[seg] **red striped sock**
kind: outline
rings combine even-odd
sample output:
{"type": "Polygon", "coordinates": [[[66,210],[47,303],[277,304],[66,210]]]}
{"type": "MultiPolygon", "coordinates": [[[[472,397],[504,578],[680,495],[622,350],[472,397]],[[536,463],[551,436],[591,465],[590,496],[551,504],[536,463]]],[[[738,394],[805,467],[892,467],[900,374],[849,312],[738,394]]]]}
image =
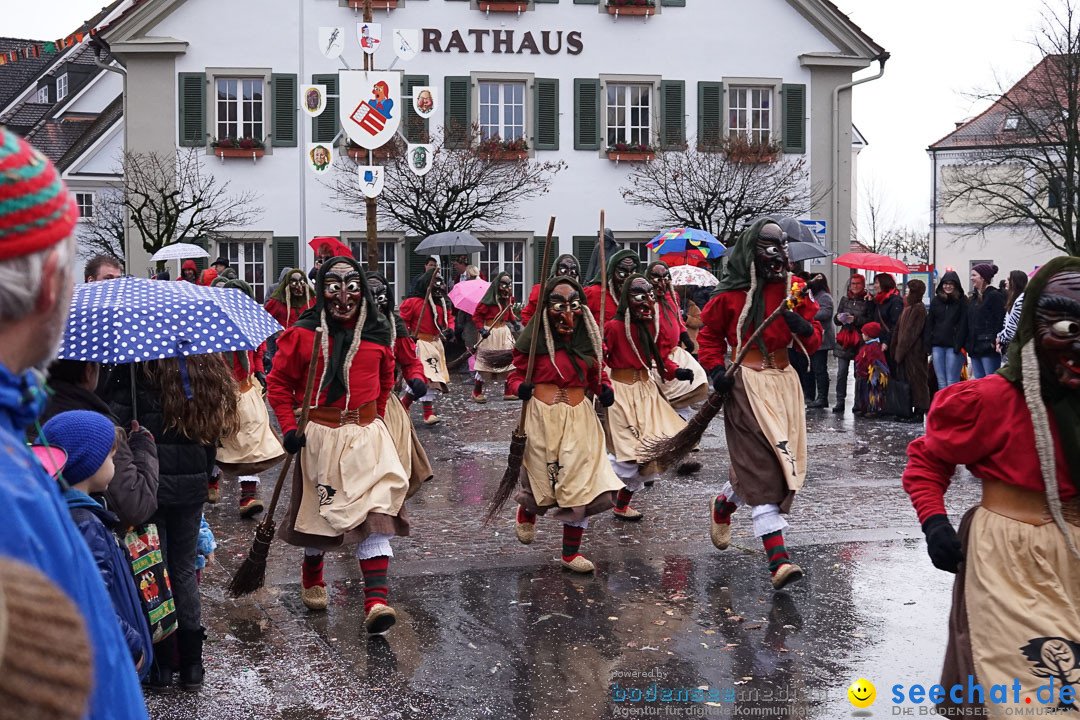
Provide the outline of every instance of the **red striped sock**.
{"type": "Polygon", "coordinates": [[[410,392],[406,392],[401,396],[400,400],[406,410],[409,410],[415,399],[410,392]]]}
{"type": "Polygon", "coordinates": [[[316,586],[326,586],[323,577],[323,563],[324,555],[320,553],[316,555],[309,555],[305,554],[302,566],[302,586],[304,589],[316,586]]]}
{"type": "Polygon", "coordinates": [[[790,559],[786,549],[781,531],[777,531],[762,536],[765,549],[768,556],[770,573],[774,574],[782,565],[790,563],[790,559]]]}
{"type": "Polygon", "coordinates": [[[375,605],[380,604],[386,605],[388,597],[388,586],[387,573],[389,556],[379,556],[373,558],[363,559],[359,561],[364,580],[365,606],[365,614],[375,605]]]}
{"type": "Polygon", "coordinates": [[[473,396],[478,396],[483,393],[484,381],[480,380],[475,380],[474,384],[473,396]]]}
{"type": "Polygon", "coordinates": [[[625,488],[621,488],[618,493],[615,504],[615,509],[621,511],[627,508],[632,498],[633,493],[625,488]]]}
{"type": "Polygon", "coordinates": [[[524,507],[519,505],[518,508],[516,522],[520,523],[533,524],[536,522],[536,515],[529,513],[524,507]]]}
{"type": "Polygon", "coordinates": [[[730,524],[731,515],[737,508],[734,504],[728,501],[724,495],[720,495],[715,498],[713,505],[713,521],[720,524],[730,524]]]}
{"type": "Polygon", "coordinates": [[[433,402],[422,402],[423,413],[423,417],[425,420],[428,419],[434,415],[433,406],[433,402]]]}
{"type": "Polygon", "coordinates": [[[576,557],[580,555],[579,550],[585,528],[563,524],[562,557],[563,561],[570,562],[576,557]]]}

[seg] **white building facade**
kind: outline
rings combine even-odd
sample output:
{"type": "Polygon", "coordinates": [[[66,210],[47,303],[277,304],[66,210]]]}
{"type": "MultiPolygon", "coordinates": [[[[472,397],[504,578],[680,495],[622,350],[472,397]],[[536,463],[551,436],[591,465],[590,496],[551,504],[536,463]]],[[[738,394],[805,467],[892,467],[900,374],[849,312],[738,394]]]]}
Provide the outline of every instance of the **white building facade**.
{"type": "MultiPolygon", "coordinates": [[[[596,240],[600,208],[619,241],[641,250],[658,229],[646,209],[627,205],[621,195],[631,165],[609,158],[608,147],[618,141],[674,147],[707,133],[765,133],[781,142],[786,153],[807,154],[818,203],[810,217],[828,222],[828,242],[845,251],[851,236],[851,208],[853,167],[850,82],[853,74],[884,55],[884,51],[827,0],[656,0],[649,16],[620,14],[604,0],[533,0],[523,3],[488,3],[475,0],[400,0],[374,3],[384,42],[374,57],[376,69],[401,70],[402,96],[425,84],[438,89],[442,106],[429,122],[476,124],[482,133],[526,141],[531,159],[566,162],[545,196],[520,206],[521,223],[482,236],[488,248],[472,258],[484,270],[502,266],[515,274],[518,295],[539,277],[537,251],[551,215],[557,216],[558,249],[587,259],[596,240]],[[397,63],[390,40],[393,28],[418,28],[422,45],[416,58],[397,63]],[[520,6],[520,12],[492,11],[487,6],[520,6]]],[[[207,250],[230,258],[261,295],[283,267],[313,264],[309,238],[332,235],[358,247],[365,239],[365,220],[331,210],[331,190],[306,168],[308,143],[337,141],[334,153],[345,153],[335,106],[313,120],[297,108],[300,85],[325,83],[334,94],[339,70],[363,67],[356,27],[363,17],[344,0],[141,0],[98,35],[125,69],[124,141],[128,151],[172,153],[177,146],[205,147],[207,168],[223,181],[260,194],[261,218],[207,250]],[[266,149],[260,158],[216,158],[209,143],[218,136],[264,137],[266,149]],[[326,59],[317,44],[322,26],[345,26],[345,48],[339,60],[326,59]]],[[[424,259],[410,251],[418,240],[383,231],[380,221],[381,266],[400,298],[424,259]]],[[[149,263],[134,235],[128,243],[129,272],[144,275],[149,263]]]]}

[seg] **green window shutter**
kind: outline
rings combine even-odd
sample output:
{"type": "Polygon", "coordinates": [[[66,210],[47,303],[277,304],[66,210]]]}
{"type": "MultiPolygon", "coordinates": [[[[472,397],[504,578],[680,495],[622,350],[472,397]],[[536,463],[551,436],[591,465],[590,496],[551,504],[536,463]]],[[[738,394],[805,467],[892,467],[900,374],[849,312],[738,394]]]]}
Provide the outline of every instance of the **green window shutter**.
{"type": "Polygon", "coordinates": [[[549,253],[548,266],[547,270],[543,266],[543,259],[544,247],[546,239],[546,236],[535,236],[533,247],[534,251],[533,268],[533,283],[541,283],[547,276],[550,266],[559,255],[559,240],[557,236],[552,237],[551,249],[549,253]]]}
{"type": "Polygon", "coordinates": [[[339,117],[338,106],[339,100],[336,96],[338,91],[338,74],[314,74],[312,78],[312,84],[325,85],[327,94],[326,107],[321,115],[312,119],[312,129],[311,138],[313,142],[332,142],[339,130],[339,117]]]}
{"type": "Polygon", "coordinates": [[[470,108],[471,92],[471,79],[467,76],[446,76],[444,83],[444,144],[450,148],[462,148],[468,145],[471,134],[470,108]]]}
{"type": "Polygon", "coordinates": [[[559,79],[543,79],[537,78],[534,83],[534,98],[536,134],[534,146],[535,150],[559,150],[559,79]]]}
{"type": "Polygon", "coordinates": [[[416,248],[424,238],[414,237],[406,239],[405,245],[406,249],[406,276],[399,285],[403,293],[407,294],[410,284],[414,277],[423,273],[428,254],[417,254],[416,248]]]}
{"type": "Polygon", "coordinates": [[[412,143],[424,143],[428,141],[429,135],[428,121],[417,114],[413,107],[412,96],[414,88],[429,85],[429,75],[404,75],[402,81],[402,102],[405,108],[403,133],[408,141],[412,143]]]}
{"type": "MultiPolygon", "coordinates": [[[[210,258],[206,257],[202,257],[193,259],[196,265],[197,272],[201,275],[201,272],[209,267],[210,258]]],[[[199,238],[197,239],[190,240],[190,242],[205,250],[209,251],[209,242],[204,238],[199,238]]]]}
{"type": "Polygon", "coordinates": [[[272,146],[279,147],[297,147],[298,84],[297,75],[273,73],[271,77],[272,103],[272,146]]]}
{"type": "Polygon", "coordinates": [[[686,0],[661,0],[661,6],[680,7],[686,7],[686,0]]]}
{"type": "Polygon", "coordinates": [[[663,149],[680,149],[684,147],[686,142],[685,121],[685,81],[665,81],[660,83],[660,102],[661,106],[660,121],[660,144],[663,149]]]}
{"type": "Polygon", "coordinates": [[[273,273],[272,279],[275,283],[280,274],[287,268],[297,269],[300,265],[299,254],[299,238],[295,236],[275,236],[272,241],[273,273]]]}
{"type": "Polygon", "coordinates": [[[206,73],[179,73],[179,97],[178,101],[179,109],[179,145],[189,147],[201,147],[206,145],[205,113],[206,73]]]}
{"type": "Polygon", "coordinates": [[[600,150],[600,81],[596,79],[576,78],[574,82],[575,111],[574,118],[574,150],[600,150]]]}
{"type": "Polygon", "coordinates": [[[698,136],[697,143],[699,148],[710,149],[718,147],[722,136],[723,96],[723,84],[719,82],[709,82],[703,81],[698,83],[698,136]]]}
{"type": "Polygon", "coordinates": [[[782,116],[783,138],[783,153],[806,153],[806,84],[783,84],[782,89],[782,116]]]}
{"type": "Polygon", "coordinates": [[[574,4],[599,4],[599,0],[573,0],[574,4]]]}
{"type": "MultiPolygon", "coordinates": [[[[597,243],[598,236],[594,234],[595,235],[573,236],[573,253],[578,260],[582,273],[586,272],[593,252],[597,243]]],[[[582,277],[582,283],[587,282],[591,279],[582,277]]]]}
{"type": "Polygon", "coordinates": [[[533,0],[535,4],[536,3],[557,3],[560,1],[558,0],[533,0]]]}

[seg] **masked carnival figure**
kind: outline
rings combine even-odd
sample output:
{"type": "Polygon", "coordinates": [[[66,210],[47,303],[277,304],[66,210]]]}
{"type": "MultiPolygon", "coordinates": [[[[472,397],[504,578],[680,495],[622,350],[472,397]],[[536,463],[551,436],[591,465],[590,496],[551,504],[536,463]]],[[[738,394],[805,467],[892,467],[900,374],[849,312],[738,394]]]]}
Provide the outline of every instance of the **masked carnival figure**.
{"type": "MultiPolygon", "coordinates": [[[[399,308],[399,312],[411,334],[416,338],[418,356],[424,368],[428,389],[427,393],[419,398],[422,403],[424,424],[435,425],[441,420],[435,413],[433,405],[436,389],[444,393],[448,392],[450,379],[443,343],[454,339],[454,321],[447,302],[445,282],[437,268],[427,271],[414,286],[414,295],[406,299],[399,308]]],[[[410,390],[400,399],[407,411],[417,398],[410,390]]]]}
{"type": "MultiPolygon", "coordinates": [[[[514,302],[511,276],[505,272],[498,272],[473,314],[472,319],[481,338],[478,342],[473,394],[473,402],[482,403],[486,402],[483,390],[485,382],[504,382],[512,368],[514,339],[508,324],[517,322],[512,307],[514,302]]],[[[508,387],[504,387],[503,398],[511,401],[518,398],[511,393],[508,387]]]]}
{"type": "MultiPolygon", "coordinates": [[[[566,276],[580,282],[580,264],[577,258],[571,254],[563,254],[556,258],[547,277],[566,276]]],[[[546,283],[546,279],[544,283],[538,283],[532,287],[528,300],[521,313],[521,322],[527,324],[535,313],[538,308],[541,290],[546,283]]]]}

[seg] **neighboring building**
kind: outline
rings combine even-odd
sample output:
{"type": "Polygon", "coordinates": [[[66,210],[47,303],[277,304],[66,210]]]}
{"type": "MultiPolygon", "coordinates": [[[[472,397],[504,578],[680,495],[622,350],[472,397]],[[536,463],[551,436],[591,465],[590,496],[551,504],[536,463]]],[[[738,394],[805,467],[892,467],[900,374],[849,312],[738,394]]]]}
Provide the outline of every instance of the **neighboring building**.
{"type": "MultiPolygon", "coordinates": [[[[1014,148],[1023,148],[1024,139],[1019,120],[1010,109],[1017,107],[1021,98],[1038,96],[1046,64],[1051,58],[1045,58],[997,101],[976,117],[957,123],[955,130],[928,147],[932,167],[931,192],[930,262],[939,274],[949,269],[956,270],[966,284],[972,266],[990,261],[1000,268],[999,281],[1013,269],[1030,273],[1050,259],[1064,253],[1046,241],[1031,223],[999,224],[992,227],[981,228],[988,216],[977,202],[949,202],[946,196],[959,168],[974,163],[997,163],[1006,172],[1008,163],[1001,161],[1002,148],[1006,154],[1015,153],[1014,148]]],[[[1049,188],[1031,188],[1040,200],[1047,199],[1049,188]]]]}
{"type": "MultiPolygon", "coordinates": [[[[811,217],[828,221],[830,244],[848,247],[852,214],[829,209],[851,207],[855,140],[851,123],[851,91],[839,90],[837,118],[833,117],[834,91],[852,81],[852,74],[885,55],[883,49],[827,0],[656,1],[652,18],[610,14],[606,0],[530,0],[514,13],[482,11],[479,0],[398,0],[377,2],[376,22],[382,22],[382,46],[375,55],[375,67],[384,69],[396,61],[390,40],[393,27],[420,28],[424,47],[414,60],[396,63],[405,89],[427,84],[442,90],[441,109],[430,122],[442,124],[446,118],[475,123],[505,139],[526,138],[533,158],[568,163],[545,197],[522,207],[520,225],[483,236],[488,249],[472,259],[485,270],[504,265],[516,275],[518,295],[538,278],[539,245],[550,215],[556,215],[560,249],[587,258],[595,241],[599,209],[606,209],[607,223],[622,241],[640,250],[654,233],[645,210],[628,206],[620,196],[630,165],[607,159],[608,139],[643,139],[653,145],[683,143],[704,131],[747,132],[781,139],[785,152],[809,155],[811,184],[825,194],[811,217]]],[[[348,0],[315,2],[235,0],[224,4],[193,0],[139,0],[95,39],[127,69],[124,134],[127,150],[172,153],[178,145],[206,148],[207,167],[221,180],[261,194],[262,220],[208,249],[212,256],[227,255],[260,294],[285,265],[312,266],[306,238],[328,234],[359,245],[365,236],[364,222],[329,210],[330,191],[306,169],[301,155],[312,140],[330,142],[339,132],[334,106],[313,122],[297,109],[298,85],[317,82],[334,87],[343,62],[324,58],[316,44],[320,26],[346,26],[345,60],[354,69],[362,63],[354,24],[361,19],[348,0]],[[212,138],[228,134],[266,138],[266,154],[258,159],[216,159],[208,145],[212,138]]],[[[383,269],[401,296],[424,259],[411,251],[417,240],[381,231],[383,269]]],[[[149,264],[134,235],[128,248],[131,272],[144,275],[149,264]]]]}

